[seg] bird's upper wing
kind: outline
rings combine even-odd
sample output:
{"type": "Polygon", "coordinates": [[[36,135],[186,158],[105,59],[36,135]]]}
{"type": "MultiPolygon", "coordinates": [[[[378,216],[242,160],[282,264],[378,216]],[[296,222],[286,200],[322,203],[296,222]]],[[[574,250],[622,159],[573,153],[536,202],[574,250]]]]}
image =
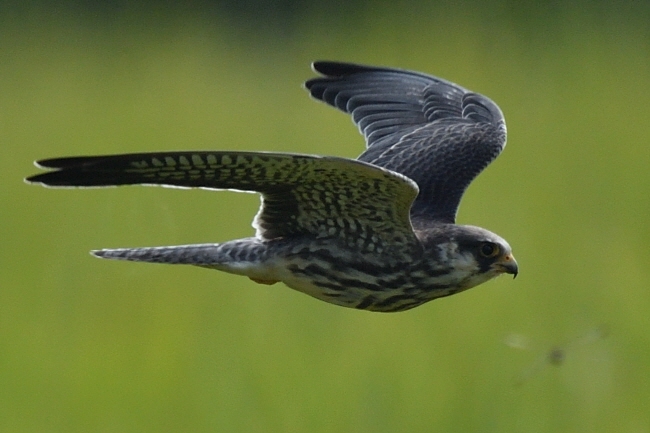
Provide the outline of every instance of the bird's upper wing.
{"type": "Polygon", "coordinates": [[[403,174],[417,183],[420,191],[411,211],[412,218],[454,223],[461,196],[471,182],[505,147],[506,129],[502,113],[496,104],[486,97],[469,91],[455,84],[429,75],[403,70],[322,61],[313,63],[313,69],[324,76],[308,80],[305,85],[312,96],[351,115],[367,142],[367,150],[359,156],[360,160],[403,174]]]}
{"type": "Polygon", "coordinates": [[[377,250],[381,244],[411,249],[417,243],[409,218],[409,210],[418,190],[414,182],[398,173],[351,159],[279,153],[206,151],[202,152],[177,152],[58,158],[38,161],[37,166],[54,170],[29,177],[25,181],[55,187],[98,187],[135,184],[254,191],[262,194],[263,203],[254,223],[259,238],[268,240],[283,237],[306,235],[314,237],[338,237],[357,250],[377,250]]]}

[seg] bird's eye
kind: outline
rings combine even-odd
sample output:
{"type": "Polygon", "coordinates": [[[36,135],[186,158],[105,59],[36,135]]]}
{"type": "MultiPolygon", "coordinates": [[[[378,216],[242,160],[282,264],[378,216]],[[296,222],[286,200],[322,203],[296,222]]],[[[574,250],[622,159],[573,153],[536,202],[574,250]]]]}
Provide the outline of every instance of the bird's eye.
{"type": "Polygon", "coordinates": [[[479,250],[481,255],[488,258],[493,257],[494,257],[499,254],[499,249],[498,245],[488,242],[486,242],[481,245],[479,250]]]}

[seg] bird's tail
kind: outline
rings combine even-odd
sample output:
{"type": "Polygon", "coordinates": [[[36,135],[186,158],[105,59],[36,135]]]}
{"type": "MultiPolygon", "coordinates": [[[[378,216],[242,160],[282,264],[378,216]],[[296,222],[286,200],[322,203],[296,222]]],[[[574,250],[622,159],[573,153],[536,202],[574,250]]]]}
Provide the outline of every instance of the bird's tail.
{"type": "Polygon", "coordinates": [[[223,244],[197,244],[190,245],[131,248],[105,249],[91,251],[91,254],[100,258],[131,261],[172,264],[179,264],[204,265],[221,263],[232,259],[228,250],[224,251],[223,244]]]}
{"type": "Polygon", "coordinates": [[[142,262],[172,264],[185,264],[215,269],[239,275],[243,275],[256,280],[270,281],[280,279],[275,277],[274,268],[269,259],[274,256],[274,242],[263,242],[255,238],[247,238],[216,244],[199,244],[175,246],[106,249],[91,251],[93,255],[100,258],[142,262]]]}
{"type": "Polygon", "coordinates": [[[105,249],[91,251],[94,256],[107,259],[172,264],[187,264],[201,266],[217,265],[232,262],[259,262],[265,260],[269,254],[267,244],[255,238],[246,238],[217,244],[197,244],[173,246],[105,249]]]}

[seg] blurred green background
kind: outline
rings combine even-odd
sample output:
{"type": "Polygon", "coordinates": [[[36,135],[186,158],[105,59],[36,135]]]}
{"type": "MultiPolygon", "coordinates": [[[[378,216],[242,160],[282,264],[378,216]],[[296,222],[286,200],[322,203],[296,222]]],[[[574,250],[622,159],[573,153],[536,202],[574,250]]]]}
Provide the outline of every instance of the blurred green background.
{"type": "Polygon", "coordinates": [[[160,3],[100,2],[0,2],[0,183],[2,246],[0,253],[0,432],[192,432],[215,431],[280,432],[650,432],[650,224],[650,121],[650,8],[642,2],[428,2],[362,1],[345,3],[233,0],[220,2],[160,3]],[[471,187],[462,203],[458,220],[495,230],[512,244],[522,272],[516,280],[504,278],[404,313],[378,314],[335,307],[280,286],[261,286],[243,278],[197,268],[101,261],[87,255],[94,248],[216,242],[252,235],[250,223],[260,201],[254,195],[141,187],[85,190],[50,190],[24,184],[21,179],[36,172],[31,161],[53,156],[192,149],[266,150],[356,156],[364,144],[348,117],[310,99],[299,85],[312,75],[308,64],[316,59],[334,59],[415,69],[444,77],[495,99],[506,115],[509,134],[507,150],[471,187]],[[555,343],[566,351],[562,366],[537,367],[555,343]],[[518,350],[505,344],[514,335],[524,336],[530,350],[518,350]],[[600,325],[607,325],[608,338],[582,339],[600,325]]]}

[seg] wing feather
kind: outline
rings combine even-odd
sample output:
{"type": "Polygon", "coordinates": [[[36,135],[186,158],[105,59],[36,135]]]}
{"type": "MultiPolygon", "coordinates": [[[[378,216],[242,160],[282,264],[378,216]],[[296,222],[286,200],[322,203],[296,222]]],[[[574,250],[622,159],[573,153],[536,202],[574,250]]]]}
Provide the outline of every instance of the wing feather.
{"type": "Polygon", "coordinates": [[[36,162],[39,167],[53,170],[26,178],[27,182],[56,187],[99,187],[136,184],[252,191],[262,193],[263,203],[254,223],[258,237],[265,240],[294,236],[337,237],[358,250],[375,250],[378,244],[392,245],[396,248],[412,249],[418,244],[410,222],[409,210],[417,194],[417,187],[413,181],[397,173],[359,161],[342,158],[279,153],[206,151],[202,152],[176,152],[57,158],[36,162]]]}
{"type": "Polygon", "coordinates": [[[306,87],[312,96],[350,114],[366,139],[367,149],[359,156],[360,160],[398,172],[415,181],[421,191],[411,210],[413,221],[430,220],[453,223],[463,194],[474,178],[498,156],[505,146],[506,132],[504,117],[497,105],[486,97],[469,91],[449,81],[412,71],[335,62],[314,62],[313,69],[324,76],[306,81],[306,87]]]}

